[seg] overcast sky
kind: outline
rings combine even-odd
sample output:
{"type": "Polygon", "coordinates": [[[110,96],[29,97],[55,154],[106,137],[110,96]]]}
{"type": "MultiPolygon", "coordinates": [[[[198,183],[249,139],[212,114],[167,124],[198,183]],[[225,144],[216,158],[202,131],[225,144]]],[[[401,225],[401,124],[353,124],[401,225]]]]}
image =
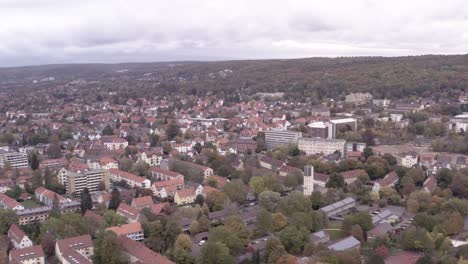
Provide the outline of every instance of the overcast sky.
{"type": "Polygon", "coordinates": [[[30,65],[56,63],[200,60],[286,58],[328,56],[359,56],[368,55],[393,56],[423,54],[453,54],[468,53],[468,5],[466,0],[297,0],[145,0],[0,0],[0,66],[30,65]]]}

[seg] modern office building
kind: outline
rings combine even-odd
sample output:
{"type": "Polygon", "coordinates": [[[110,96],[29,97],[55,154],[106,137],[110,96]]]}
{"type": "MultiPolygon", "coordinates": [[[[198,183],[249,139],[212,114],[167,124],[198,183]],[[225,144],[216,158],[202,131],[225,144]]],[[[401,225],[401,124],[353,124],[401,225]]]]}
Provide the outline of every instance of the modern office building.
{"type": "Polygon", "coordinates": [[[346,141],[342,139],[334,139],[312,138],[300,138],[298,142],[298,146],[299,150],[304,151],[308,155],[318,154],[322,154],[327,155],[335,153],[337,151],[344,154],[344,149],[346,141]]]}
{"type": "Polygon", "coordinates": [[[340,119],[331,120],[327,123],[328,127],[328,138],[336,138],[336,135],[337,131],[353,131],[357,130],[357,119],[353,118],[344,118],[340,119]]]}
{"type": "Polygon", "coordinates": [[[267,149],[272,149],[278,146],[292,144],[297,144],[300,137],[301,139],[302,135],[302,132],[285,130],[277,130],[273,129],[265,132],[265,141],[267,149]]]}

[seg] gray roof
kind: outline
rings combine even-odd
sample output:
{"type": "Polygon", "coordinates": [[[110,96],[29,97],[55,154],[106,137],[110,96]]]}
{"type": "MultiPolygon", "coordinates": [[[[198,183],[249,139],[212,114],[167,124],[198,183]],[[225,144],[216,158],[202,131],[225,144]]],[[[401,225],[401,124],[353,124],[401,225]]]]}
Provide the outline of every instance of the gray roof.
{"type": "Polygon", "coordinates": [[[332,250],[339,251],[343,251],[348,250],[360,245],[360,241],[353,237],[354,236],[349,236],[329,246],[328,248],[332,250]]]}
{"type": "Polygon", "coordinates": [[[392,214],[389,210],[385,210],[372,217],[372,222],[375,226],[375,224],[380,222],[386,219],[392,215],[392,214]]]}
{"type": "Polygon", "coordinates": [[[336,209],[350,204],[355,202],[354,198],[349,197],[342,200],[324,207],[319,210],[321,210],[326,213],[327,212],[331,211],[336,209]]]}

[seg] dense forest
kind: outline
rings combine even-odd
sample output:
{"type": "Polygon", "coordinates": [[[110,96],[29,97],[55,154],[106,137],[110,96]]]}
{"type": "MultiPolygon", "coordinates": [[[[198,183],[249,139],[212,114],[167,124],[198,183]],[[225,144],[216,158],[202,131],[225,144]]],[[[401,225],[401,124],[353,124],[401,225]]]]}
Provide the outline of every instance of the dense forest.
{"type": "Polygon", "coordinates": [[[99,81],[99,88],[113,90],[130,90],[142,95],[154,93],[182,93],[202,95],[211,93],[230,94],[237,90],[241,94],[253,94],[259,92],[286,92],[287,96],[303,100],[307,97],[340,99],[350,92],[370,92],[377,98],[399,98],[413,96],[437,99],[456,96],[468,86],[468,55],[428,55],[424,56],[392,57],[306,58],[302,59],[272,60],[223,61],[215,62],[139,63],[115,64],[81,64],[36,66],[12,68],[0,68],[0,88],[31,86],[31,80],[53,76],[56,82],[65,82],[80,78],[90,81],[99,81]]]}

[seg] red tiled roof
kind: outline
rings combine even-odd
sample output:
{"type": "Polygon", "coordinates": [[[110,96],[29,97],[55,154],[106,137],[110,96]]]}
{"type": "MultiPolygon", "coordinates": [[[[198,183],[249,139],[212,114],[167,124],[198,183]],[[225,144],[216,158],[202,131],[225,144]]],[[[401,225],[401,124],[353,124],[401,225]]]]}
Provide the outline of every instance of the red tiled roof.
{"type": "Polygon", "coordinates": [[[131,181],[136,182],[143,183],[145,179],[145,178],[138,176],[134,174],[116,169],[111,169],[109,170],[110,174],[121,176],[119,177],[124,178],[125,178],[131,181]]]}
{"type": "Polygon", "coordinates": [[[117,212],[128,219],[137,219],[139,216],[139,211],[135,208],[131,206],[124,203],[120,203],[119,207],[117,208],[117,212]]]}
{"type": "Polygon", "coordinates": [[[143,232],[143,230],[142,226],[140,222],[134,222],[136,223],[124,224],[124,225],[109,227],[105,229],[108,231],[110,231],[114,232],[117,236],[126,235],[134,233],[143,232]]]}
{"type": "Polygon", "coordinates": [[[12,224],[9,229],[8,232],[8,237],[13,240],[17,243],[20,244],[22,240],[26,235],[19,227],[18,225],[14,224],[12,224]]]}
{"type": "Polygon", "coordinates": [[[175,193],[177,194],[179,198],[184,198],[188,197],[195,196],[195,190],[191,188],[187,188],[179,190],[175,193]]]}
{"type": "Polygon", "coordinates": [[[163,209],[168,206],[169,206],[169,203],[167,202],[163,202],[165,203],[153,204],[151,207],[151,209],[152,213],[156,214],[160,214],[163,209]]]}
{"type": "Polygon", "coordinates": [[[153,183],[153,186],[156,188],[161,188],[169,186],[178,185],[184,185],[184,179],[182,178],[176,178],[171,180],[165,181],[158,181],[153,183]]]}
{"type": "Polygon", "coordinates": [[[17,263],[22,263],[22,261],[28,260],[30,259],[44,257],[44,253],[42,247],[39,245],[36,246],[13,250],[10,251],[10,258],[13,260],[19,262],[17,263]]]}
{"type": "Polygon", "coordinates": [[[145,207],[149,207],[154,203],[151,196],[143,196],[145,197],[141,197],[135,198],[133,199],[131,205],[132,206],[138,209],[141,209],[145,207]]]}
{"type": "Polygon", "coordinates": [[[385,186],[389,186],[395,183],[399,178],[395,171],[393,171],[389,173],[383,178],[378,180],[377,183],[379,183],[379,185],[383,187],[385,186]]]}
{"type": "Polygon", "coordinates": [[[153,166],[149,168],[150,173],[151,172],[153,172],[169,176],[170,177],[176,178],[179,177],[183,177],[180,173],[168,170],[163,169],[159,167],[153,166]]]}
{"type": "Polygon", "coordinates": [[[129,255],[133,256],[134,258],[138,259],[139,263],[146,264],[175,264],[167,258],[155,252],[148,248],[143,244],[133,240],[125,236],[120,236],[119,239],[123,251],[129,255]]]}
{"type": "Polygon", "coordinates": [[[387,257],[385,260],[385,264],[403,264],[401,263],[410,264],[414,264],[423,256],[419,253],[407,251],[402,251],[395,255],[387,257]]]}
{"type": "Polygon", "coordinates": [[[314,179],[318,181],[325,182],[327,182],[330,176],[326,174],[320,173],[314,173],[314,179]]]}
{"type": "Polygon", "coordinates": [[[343,172],[340,173],[343,178],[346,179],[350,179],[358,177],[361,173],[365,173],[365,171],[361,169],[354,169],[356,170],[352,170],[343,172]]]}

